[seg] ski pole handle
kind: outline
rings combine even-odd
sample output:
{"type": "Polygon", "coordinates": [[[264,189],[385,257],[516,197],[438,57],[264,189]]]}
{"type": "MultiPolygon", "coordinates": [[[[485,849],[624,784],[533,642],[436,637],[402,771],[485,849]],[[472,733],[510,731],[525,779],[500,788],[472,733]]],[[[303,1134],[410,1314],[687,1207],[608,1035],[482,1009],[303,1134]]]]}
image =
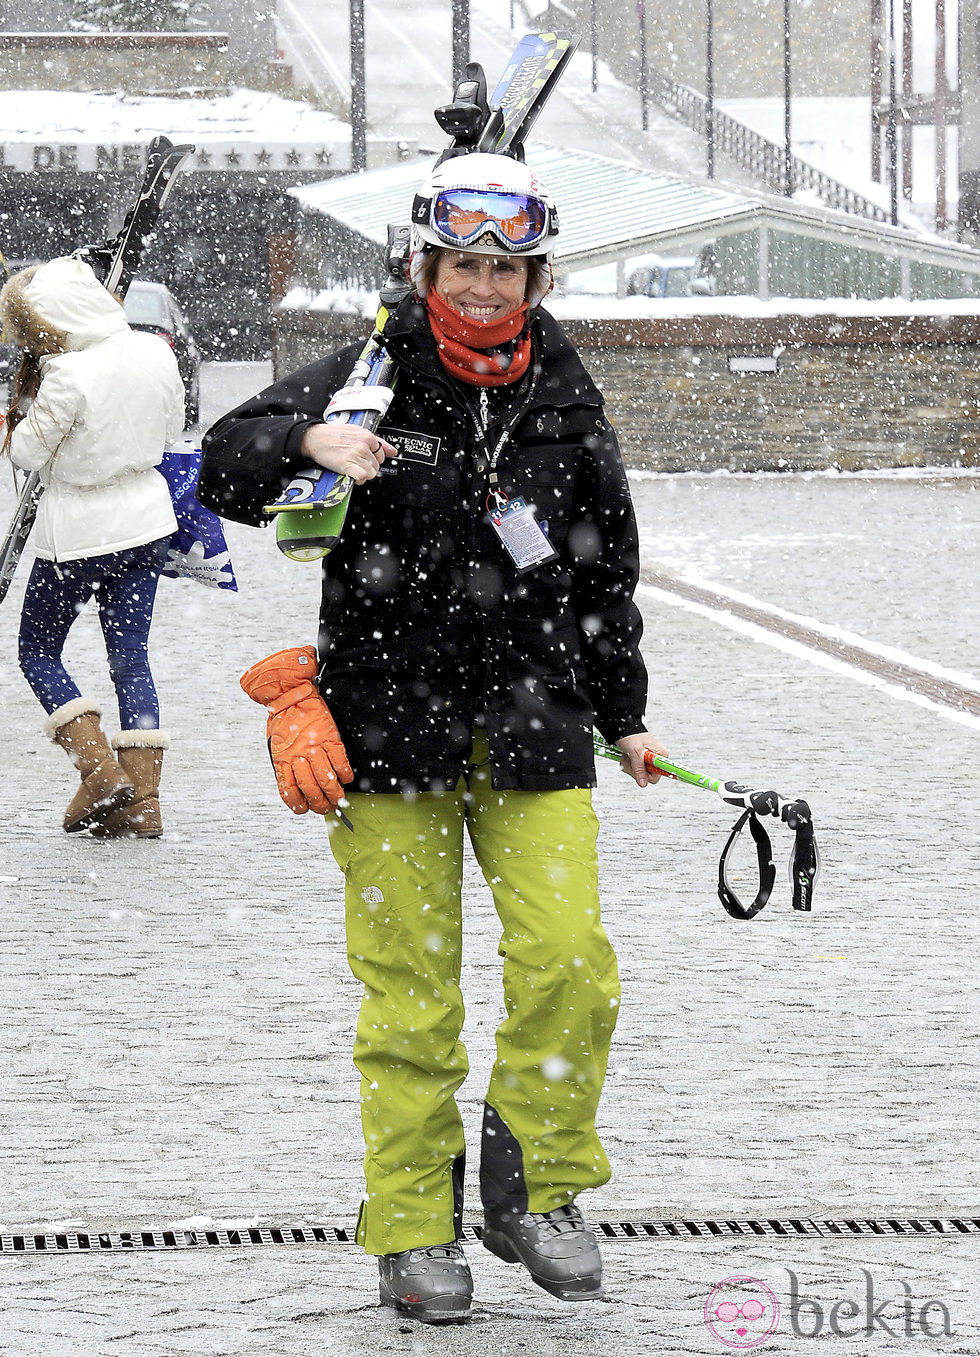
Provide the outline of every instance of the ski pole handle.
{"type": "MultiPolygon", "coordinates": [[[[648,771],[696,786],[701,786],[718,793],[722,785],[720,781],[685,769],[671,762],[664,756],[656,755],[649,749],[644,752],[644,762],[648,771]]],[[[594,751],[602,757],[619,762],[623,756],[619,747],[602,740],[600,736],[594,735],[594,751]]]]}

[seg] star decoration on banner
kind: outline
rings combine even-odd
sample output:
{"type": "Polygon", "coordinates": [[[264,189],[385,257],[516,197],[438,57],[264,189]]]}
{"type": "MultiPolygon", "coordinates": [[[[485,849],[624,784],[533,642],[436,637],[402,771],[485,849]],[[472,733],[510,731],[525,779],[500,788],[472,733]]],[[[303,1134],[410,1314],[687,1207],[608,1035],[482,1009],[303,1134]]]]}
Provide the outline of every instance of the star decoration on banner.
{"type": "Polygon", "coordinates": [[[242,158],[235,147],[226,153],[225,158],[226,162],[230,167],[237,168],[242,158]]]}
{"type": "Polygon", "coordinates": [[[319,164],[325,166],[330,164],[331,158],[331,153],[327,148],[322,148],[316,152],[316,158],[319,164]]]}
{"type": "Polygon", "coordinates": [[[299,165],[302,158],[300,154],[295,148],[291,148],[287,153],[286,158],[288,163],[293,166],[299,165]]]}
{"type": "Polygon", "coordinates": [[[255,155],[256,163],[260,166],[267,166],[270,162],[272,158],[270,153],[263,147],[255,155]]]}
{"type": "Polygon", "coordinates": [[[197,163],[202,167],[209,168],[211,164],[211,157],[209,152],[204,148],[202,148],[197,155],[197,163]]]}

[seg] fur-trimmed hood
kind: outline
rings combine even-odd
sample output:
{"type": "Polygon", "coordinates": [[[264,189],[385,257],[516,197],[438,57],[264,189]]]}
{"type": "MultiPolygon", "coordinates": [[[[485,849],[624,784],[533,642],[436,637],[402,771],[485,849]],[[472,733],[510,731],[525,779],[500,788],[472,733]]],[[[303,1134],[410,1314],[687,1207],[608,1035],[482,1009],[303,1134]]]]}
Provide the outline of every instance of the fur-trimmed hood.
{"type": "Polygon", "coordinates": [[[17,341],[31,351],[46,356],[58,351],[78,351],[129,328],[121,306],[99,282],[90,266],[75,257],[68,256],[55,259],[38,267],[26,285],[16,290],[16,276],[7,286],[3,300],[4,313],[17,341]],[[52,343],[52,332],[59,338],[63,335],[63,343],[52,343]],[[15,314],[12,310],[16,301],[20,301],[15,314]]]}

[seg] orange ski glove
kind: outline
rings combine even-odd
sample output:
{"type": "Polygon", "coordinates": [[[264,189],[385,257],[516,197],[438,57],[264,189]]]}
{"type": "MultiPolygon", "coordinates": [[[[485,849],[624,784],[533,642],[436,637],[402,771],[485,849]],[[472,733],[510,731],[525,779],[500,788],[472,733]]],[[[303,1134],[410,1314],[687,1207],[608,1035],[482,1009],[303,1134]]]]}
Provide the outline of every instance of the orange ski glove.
{"type": "Polygon", "coordinates": [[[241,687],[250,698],[265,706],[269,714],[266,735],[281,799],[297,815],[311,810],[326,815],[339,807],[345,793],[342,784],[352,782],[353,774],[338,730],[325,701],[312,682],[317,670],[316,653],[312,646],[279,651],[252,666],[240,679],[241,687]]]}

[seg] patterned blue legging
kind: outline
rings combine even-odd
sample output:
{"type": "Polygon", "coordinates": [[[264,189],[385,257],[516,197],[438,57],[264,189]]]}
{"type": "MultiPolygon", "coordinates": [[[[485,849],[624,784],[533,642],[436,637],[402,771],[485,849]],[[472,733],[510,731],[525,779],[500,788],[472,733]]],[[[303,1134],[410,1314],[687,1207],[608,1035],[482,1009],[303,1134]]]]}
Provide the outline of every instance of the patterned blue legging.
{"type": "Polygon", "coordinates": [[[159,704],[146,649],[161,566],[166,558],[167,538],[128,550],[57,564],[42,559],[35,560],[25,594],[21,618],[18,651],[21,670],[48,715],[82,695],[62,663],[62,652],[72,625],[93,595],[97,598],[100,623],[105,642],[110,675],[116,691],[122,730],[159,728],[159,704]]]}

